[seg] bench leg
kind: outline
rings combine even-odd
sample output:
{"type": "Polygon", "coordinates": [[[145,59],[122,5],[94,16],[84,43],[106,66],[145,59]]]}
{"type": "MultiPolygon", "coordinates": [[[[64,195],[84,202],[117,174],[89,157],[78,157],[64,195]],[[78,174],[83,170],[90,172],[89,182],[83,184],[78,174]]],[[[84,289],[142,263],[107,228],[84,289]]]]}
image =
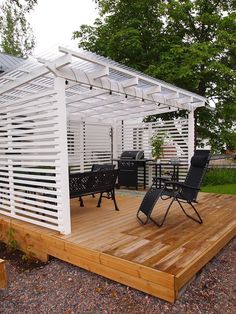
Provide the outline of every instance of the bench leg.
{"type": "Polygon", "coordinates": [[[100,207],[102,199],[103,193],[104,192],[100,193],[100,196],[98,202],[97,207],[100,207]]]}
{"type": "Polygon", "coordinates": [[[79,197],[80,205],[80,207],[84,207],[84,205],[82,197],[79,197]]]}
{"type": "Polygon", "coordinates": [[[115,190],[113,189],[111,192],[112,198],[115,206],[115,210],[119,211],[119,209],[116,202],[115,194],[115,190]]]}

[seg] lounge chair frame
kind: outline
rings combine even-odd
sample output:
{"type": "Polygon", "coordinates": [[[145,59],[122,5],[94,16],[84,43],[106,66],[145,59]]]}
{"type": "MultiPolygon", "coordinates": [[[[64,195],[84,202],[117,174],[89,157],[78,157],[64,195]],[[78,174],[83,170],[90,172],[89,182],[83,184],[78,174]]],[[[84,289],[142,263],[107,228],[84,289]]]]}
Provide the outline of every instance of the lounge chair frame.
{"type": "Polygon", "coordinates": [[[209,163],[210,157],[210,150],[196,150],[194,155],[191,160],[191,165],[185,180],[185,182],[170,181],[165,178],[154,178],[152,187],[148,190],[144,198],[136,215],[138,219],[142,224],[146,224],[149,220],[149,219],[159,227],[163,226],[172,205],[176,201],[177,201],[184,214],[189,218],[198,223],[202,225],[203,221],[199,213],[193,203],[197,203],[196,199],[198,194],[203,177],[207,169],[209,163]],[[151,217],[152,212],[157,202],[160,198],[163,200],[172,199],[166,210],[163,217],[159,223],[151,217]],[[195,217],[187,213],[186,209],[184,208],[183,204],[189,204],[197,217],[195,217]],[[161,182],[158,189],[157,186],[157,179],[161,182]],[[141,213],[145,215],[146,219],[141,218],[141,213]]]}

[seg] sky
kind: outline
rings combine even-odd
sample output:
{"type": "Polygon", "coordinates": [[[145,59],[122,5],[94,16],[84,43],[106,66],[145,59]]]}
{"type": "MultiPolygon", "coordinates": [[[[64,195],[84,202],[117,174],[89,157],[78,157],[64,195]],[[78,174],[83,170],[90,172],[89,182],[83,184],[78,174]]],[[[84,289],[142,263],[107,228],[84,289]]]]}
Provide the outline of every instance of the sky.
{"type": "Polygon", "coordinates": [[[98,15],[98,13],[95,9],[96,6],[93,0],[68,0],[64,1],[60,0],[38,0],[38,5],[36,5],[34,10],[27,19],[30,23],[36,38],[36,46],[34,50],[35,55],[39,54],[50,49],[50,47],[61,46],[66,46],[72,44],[73,45],[77,42],[71,39],[73,31],[78,30],[81,24],[88,24],[92,25],[95,19],[98,15]]]}

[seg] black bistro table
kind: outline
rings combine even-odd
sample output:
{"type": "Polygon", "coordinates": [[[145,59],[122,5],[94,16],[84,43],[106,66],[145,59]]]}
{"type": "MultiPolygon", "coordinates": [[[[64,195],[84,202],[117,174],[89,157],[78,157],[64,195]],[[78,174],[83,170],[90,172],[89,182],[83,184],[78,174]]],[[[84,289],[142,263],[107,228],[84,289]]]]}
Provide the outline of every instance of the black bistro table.
{"type": "MultiPolygon", "coordinates": [[[[155,167],[154,168],[154,174],[155,172],[154,178],[159,177],[169,179],[173,181],[179,181],[179,175],[180,171],[179,171],[181,166],[186,166],[186,164],[182,164],[179,162],[159,162],[161,163],[151,160],[149,160],[147,164],[147,166],[155,167]]],[[[161,188],[161,181],[159,180],[159,188],[161,188]]],[[[158,180],[156,180],[156,188],[157,186],[157,182],[158,180]]]]}

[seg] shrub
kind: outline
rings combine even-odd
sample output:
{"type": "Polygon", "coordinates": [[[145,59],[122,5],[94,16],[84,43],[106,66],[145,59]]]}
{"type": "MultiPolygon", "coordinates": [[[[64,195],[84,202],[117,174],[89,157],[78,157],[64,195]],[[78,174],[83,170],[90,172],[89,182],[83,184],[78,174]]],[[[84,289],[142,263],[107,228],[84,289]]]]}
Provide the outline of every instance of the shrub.
{"type": "Polygon", "coordinates": [[[211,168],[213,169],[209,169],[205,175],[203,181],[202,186],[211,185],[215,185],[232,184],[236,183],[236,169],[232,168],[211,168]]]}
{"type": "Polygon", "coordinates": [[[152,136],[151,141],[152,151],[152,155],[154,159],[158,159],[162,156],[163,152],[164,136],[163,134],[156,134],[152,136]]]}

